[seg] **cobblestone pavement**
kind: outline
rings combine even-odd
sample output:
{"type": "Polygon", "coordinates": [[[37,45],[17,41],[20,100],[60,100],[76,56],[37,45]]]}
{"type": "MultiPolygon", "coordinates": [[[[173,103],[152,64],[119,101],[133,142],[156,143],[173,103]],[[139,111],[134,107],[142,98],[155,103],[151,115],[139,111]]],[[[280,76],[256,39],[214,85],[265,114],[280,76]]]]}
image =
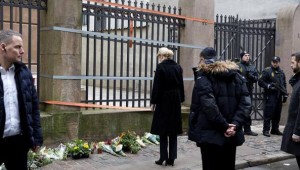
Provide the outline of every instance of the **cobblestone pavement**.
{"type": "MultiPolygon", "coordinates": [[[[159,145],[148,145],[136,154],[127,154],[127,157],[116,157],[107,153],[97,154],[92,154],[90,158],[75,160],[69,159],[65,161],[56,161],[42,168],[44,170],[62,170],[60,169],[80,170],[109,169],[109,170],[120,169],[142,170],[163,169],[170,169],[191,170],[202,169],[200,149],[196,147],[195,143],[188,140],[186,136],[178,136],[178,159],[176,159],[174,167],[164,166],[159,166],[154,164],[154,161],[159,158],[159,145]]],[[[254,122],[252,128],[253,132],[254,131],[260,134],[257,136],[246,136],[246,142],[241,146],[237,148],[236,166],[238,170],[247,167],[277,161],[294,157],[281,151],[280,152],[281,136],[272,135],[271,137],[266,137],[262,135],[262,124],[258,122],[254,122]]],[[[283,126],[279,128],[283,131],[283,126]]]]}

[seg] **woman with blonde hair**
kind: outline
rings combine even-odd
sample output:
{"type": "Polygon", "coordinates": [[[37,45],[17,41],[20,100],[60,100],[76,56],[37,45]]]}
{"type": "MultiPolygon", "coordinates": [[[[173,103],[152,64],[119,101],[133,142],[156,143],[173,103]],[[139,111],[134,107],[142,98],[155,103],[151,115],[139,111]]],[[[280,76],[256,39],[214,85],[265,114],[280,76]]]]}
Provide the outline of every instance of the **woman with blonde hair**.
{"type": "Polygon", "coordinates": [[[160,159],[154,162],[159,165],[163,165],[166,160],[165,165],[174,165],[174,161],[177,157],[177,135],[182,133],[181,101],[182,103],[185,99],[184,95],[183,76],[182,77],[183,72],[181,66],[175,62],[172,58],[174,53],[169,49],[165,47],[161,47],[158,52],[157,55],[159,62],[156,69],[154,78],[152,94],[151,95],[151,107],[154,112],[151,130],[151,133],[159,135],[160,139],[160,159]],[[168,144],[169,146],[169,153],[168,150],[168,144]]]}

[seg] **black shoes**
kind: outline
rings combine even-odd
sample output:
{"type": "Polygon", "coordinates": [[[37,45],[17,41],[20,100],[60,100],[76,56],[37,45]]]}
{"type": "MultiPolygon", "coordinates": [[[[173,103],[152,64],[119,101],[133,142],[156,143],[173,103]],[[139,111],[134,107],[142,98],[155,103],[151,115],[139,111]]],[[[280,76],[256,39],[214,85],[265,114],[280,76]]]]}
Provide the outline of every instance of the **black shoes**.
{"type": "MultiPolygon", "coordinates": [[[[271,129],[271,134],[276,135],[282,136],[284,134],[278,130],[276,131],[272,131],[271,129]]],[[[248,131],[250,132],[244,132],[244,135],[257,136],[258,134],[252,131],[248,131]]],[[[270,137],[271,136],[269,132],[270,131],[263,131],[263,135],[267,137],[270,137]]]]}
{"type": "MultiPolygon", "coordinates": [[[[160,159],[156,161],[155,160],[155,164],[160,165],[162,165],[165,160],[162,160],[160,159]]],[[[167,163],[166,162],[166,164],[167,164],[167,163]]]]}
{"type": "Polygon", "coordinates": [[[166,165],[173,166],[174,166],[174,159],[169,159],[166,161],[166,165]]]}
{"type": "MultiPolygon", "coordinates": [[[[174,166],[174,159],[167,159],[165,163],[165,166],[174,166]]],[[[163,163],[165,160],[160,159],[156,161],[155,160],[155,164],[159,165],[163,165],[163,163]]]]}
{"type": "Polygon", "coordinates": [[[278,130],[276,131],[271,131],[271,134],[276,135],[282,136],[284,134],[278,130]]]}
{"type": "Polygon", "coordinates": [[[259,135],[258,134],[252,131],[248,131],[250,132],[244,132],[244,135],[255,136],[259,135]]]}
{"type": "MultiPolygon", "coordinates": [[[[174,159],[168,159],[167,161],[166,159],[165,165],[166,166],[174,166],[174,159]]],[[[163,165],[163,163],[165,160],[164,160],[158,159],[160,160],[155,161],[155,164],[159,165],[163,165]]]]}
{"type": "Polygon", "coordinates": [[[269,137],[270,137],[270,133],[268,131],[264,131],[263,134],[264,136],[269,137]]]}

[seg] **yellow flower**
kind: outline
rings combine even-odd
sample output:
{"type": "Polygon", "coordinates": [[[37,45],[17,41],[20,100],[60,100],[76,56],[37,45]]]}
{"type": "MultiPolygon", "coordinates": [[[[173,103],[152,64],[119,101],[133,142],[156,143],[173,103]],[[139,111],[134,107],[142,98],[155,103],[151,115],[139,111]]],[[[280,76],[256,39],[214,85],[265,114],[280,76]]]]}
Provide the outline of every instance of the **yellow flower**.
{"type": "Polygon", "coordinates": [[[86,149],[90,148],[89,147],[88,143],[84,143],[83,147],[86,149]]]}
{"type": "Polygon", "coordinates": [[[78,150],[80,148],[78,146],[74,146],[74,150],[78,150]]]}

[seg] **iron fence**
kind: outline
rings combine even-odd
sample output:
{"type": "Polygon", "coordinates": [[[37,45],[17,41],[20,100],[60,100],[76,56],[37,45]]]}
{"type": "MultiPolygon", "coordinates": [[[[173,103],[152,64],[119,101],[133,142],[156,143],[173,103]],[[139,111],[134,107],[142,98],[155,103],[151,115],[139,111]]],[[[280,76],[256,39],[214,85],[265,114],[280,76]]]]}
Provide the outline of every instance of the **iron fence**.
{"type": "MultiPolygon", "coordinates": [[[[184,20],[173,16],[168,16],[163,14],[176,14],[180,15],[181,10],[174,7],[170,7],[135,1],[116,0],[114,1],[109,0],[108,2],[98,3],[87,2],[82,4],[83,10],[83,25],[82,29],[89,32],[98,32],[106,36],[101,36],[85,34],[82,37],[82,75],[92,78],[82,80],[82,87],[83,93],[82,98],[82,102],[86,103],[103,104],[116,106],[137,107],[145,107],[150,105],[150,94],[152,86],[152,80],[157,62],[156,53],[161,46],[166,46],[166,42],[176,43],[180,43],[180,27],[183,26],[184,20]]],[[[174,52],[174,60],[179,61],[180,57],[179,55],[180,47],[175,45],[168,45],[174,52]]]]}
{"type": "Polygon", "coordinates": [[[39,71],[40,41],[40,10],[47,10],[47,0],[0,0],[0,30],[5,30],[9,29],[18,31],[22,34],[25,52],[24,56],[22,58],[22,62],[24,62],[33,73],[35,80],[35,85],[37,86],[37,90],[39,93],[39,71]]]}
{"type": "MultiPolygon", "coordinates": [[[[266,67],[270,65],[271,57],[275,56],[275,41],[276,23],[276,19],[249,20],[242,20],[237,17],[230,16],[216,15],[215,34],[214,45],[219,57],[226,60],[232,60],[236,61],[241,59],[239,55],[242,51],[247,51],[250,55],[250,59],[253,65],[255,65],[259,72],[260,72],[266,67]]],[[[252,114],[251,114],[254,119],[260,119],[263,117],[261,112],[263,104],[263,99],[262,90],[256,83],[255,85],[252,98],[253,98],[253,105],[252,114]]]]}

